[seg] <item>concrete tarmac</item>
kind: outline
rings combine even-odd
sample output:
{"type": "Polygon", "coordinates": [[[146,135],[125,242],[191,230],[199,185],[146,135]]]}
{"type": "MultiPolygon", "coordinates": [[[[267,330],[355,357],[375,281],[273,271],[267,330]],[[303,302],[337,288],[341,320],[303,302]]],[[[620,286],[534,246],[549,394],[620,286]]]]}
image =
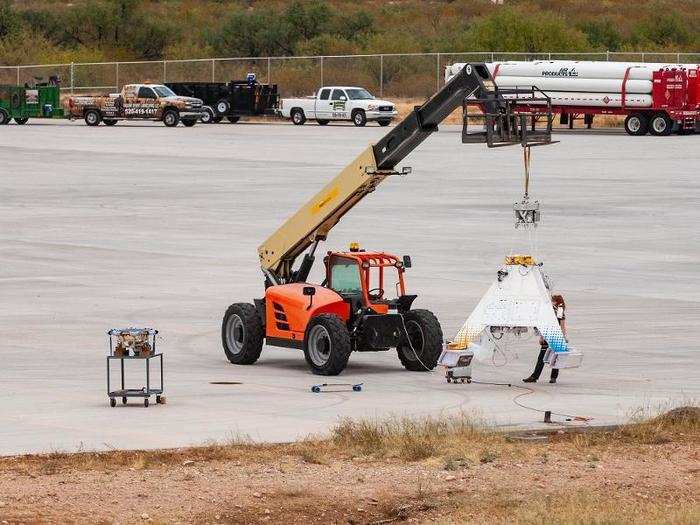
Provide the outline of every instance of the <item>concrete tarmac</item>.
{"type": "MultiPolygon", "coordinates": [[[[225,359],[220,342],[220,322],[227,305],[263,295],[256,247],[309,197],[387,129],[344,125],[226,124],[170,129],[160,124],[119,123],[116,127],[88,128],[83,122],[31,122],[24,126],[11,125],[0,128],[0,415],[0,454],[94,449],[174,447],[246,437],[256,441],[284,441],[327,431],[343,417],[439,416],[462,412],[495,425],[537,426],[544,410],[593,418],[588,424],[620,423],[639,411],[650,412],[700,397],[699,337],[700,319],[700,180],[700,136],[630,137],[622,133],[559,133],[557,145],[533,149],[531,195],[542,203],[543,219],[535,240],[513,229],[512,204],[522,195],[523,173],[521,147],[490,149],[480,145],[461,145],[459,128],[445,126],[402,163],[415,169],[410,176],[390,178],[342,220],[322,249],[345,249],[351,240],[373,249],[412,255],[413,267],[407,274],[409,291],[420,294],[415,306],[432,309],[441,321],[446,339],[452,337],[491,282],[506,253],[532,249],[566,299],[571,343],[585,353],[583,368],[563,371],[557,385],[548,384],[546,372],[532,392],[500,385],[447,385],[441,372],[404,372],[394,352],[353,354],[346,372],[337,379],[310,375],[300,351],[266,347],[255,366],[233,366],[225,359]],[[157,327],[165,360],[166,406],[108,406],[105,381],[106,329],[129,325],[157,327]],[[362,392],[311,394],[310,386],[323,381],[366,384],[362,392]],[[234,385],[213,385],[216,381],[239,382],[234,385]]],[[[538,344],[533,340],[510,347],[495,363],[474,366],[475,380],[520,384],[536,360],[538,344]]],[[[134,386],[144,378],[140,362],[126,370],[134,386]]]]}

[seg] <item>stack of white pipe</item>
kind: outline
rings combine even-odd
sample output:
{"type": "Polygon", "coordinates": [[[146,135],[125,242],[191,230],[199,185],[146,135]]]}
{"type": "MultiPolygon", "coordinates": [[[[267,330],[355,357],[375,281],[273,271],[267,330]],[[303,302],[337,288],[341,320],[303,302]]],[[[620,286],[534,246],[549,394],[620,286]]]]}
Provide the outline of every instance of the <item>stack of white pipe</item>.
{"type": "MultiPolygon", "coordinates": [[[[486,64],[500,88],[529,88],[534,85],[550,97],[553,105],[595,107],[622,107],[622,98],[623,82],[625,89],[625,106],[634,107],[650,107],[652,103],[652,73],[663,68],[698,68],[695,65],[648,63],[597,62],[595,61],[520,61],[486,64]]],[[[457,63],[447,67],[445,73],[446,82],[466,64],[457,63]]]]}

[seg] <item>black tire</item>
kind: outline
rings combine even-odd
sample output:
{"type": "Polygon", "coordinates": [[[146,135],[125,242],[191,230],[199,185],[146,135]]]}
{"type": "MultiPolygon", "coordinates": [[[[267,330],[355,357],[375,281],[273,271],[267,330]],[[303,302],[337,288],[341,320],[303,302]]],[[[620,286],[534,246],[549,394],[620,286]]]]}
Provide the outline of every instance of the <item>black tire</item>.
{"type": "Polygon", "coordinates": [[[664,112],[657,112],[652,115],[649,121],[649,134],[656,136],[666,136],[671,134],[673,130],[673,120],[664,112]]]}
{"type": "Polygon", "coordinates": [[[332,376],[338,375],[345,369],[352,349],[350,335],[345,323],[337,316],[330,314],[322,314],[312,318],[308,324],[305,333],[303,348],[306,361],[313,373],[317,375],[332,376]]]}
{"type": "Polygon", "coordinates": [[[443,335],[441,327],[435,315],[427,310],[417,309],[404,313],[404,323],[410,339],[411,345],[406,344],[400,345],[397,349],[398,356],[403,366],[409,371],[426,371],[434,369],[442,352],[443,340],[443,335]]]}
{"type": "Polygon", "coordinates": [[[192,127],[197,123],[197,119],[193,119],[187,118],[189,119],[183,119],[182,122],[185,127],[192,127]]]}
{"type": "Polygon", "coordinates": [[[86,125],[91,126],[98,126],[102,120],[102,116],[100,111],[96,109],[87,109],[84,114],[84,118],[86,125]]]}
{"type": "Polygon", "coordinates": [[[219,123],[223,120],[223,116],[221,115],[215,115],[213,118],[213,122],[215,123],[219,123]]]}
{"type": "Polygon", "coordinates": [[[111,397],[109,401],[110,407],[114,408],[116,405],[116,399],[111,397]]]}
{"type": "Polygon", "coordinates": [[[625,131],[632,136],[643,136],[648,132],[649,126],[649,120],[646,114],[640,113],[632,113],[625,118],[624,125],[625,131]]]}
{"type": "Polygon", "coordinates": [[[104,118],[103,123],[108,126],[113,126],[117,124],[117,120],[113,119],[105,119],[104,118]]]}
{"type": "Polygon", "coordinates": [[[19,125],[23,125],[27,123],[29,119],[28,117],[23,118],[15,117],[14,119],[15,123],[19,125]]]}
{"type": "Polygon", "coordinates": [[[123,397],[122,398],[122,404],[126,405],[128,401],[127,402],[127,397],[125,396],[123,397]]]}
{"type": "Polygon", "coordinates": [[[227,100],[223,99],[219,101],[218,101],[216,105],[215,109],[218,114],[222,116],[226,115],[230,110],[230,104],[227,100]]]}
{"type": "Polygon", "coordinates": [[[364,127],[367,122],[365,111],[360,109],[357,109],[352,112],[351,118],[355,126],[360,127],[364,127]]]}
{"type": "Polygon", "coordinates": [[[255,363],[261,354],[264,336],[263,323],[254,305],[246,303],[234,303],[227,309],[222,322],[222,343],[226,357],[232,364],[247,365],[255,363]]]}
{"type": "Polygon", "coordinates": [[[0,108],[0,125],[5,125],[9,123],[10,122],[10,118],[8,113],[4,110],[0,108]]]}
{"type": "Polygon", "coordinates": [[[228,116],[227,119],[229,122],[234,124],[238,122],[240,120],[240,116],[228,116]]]}
{"type": "Polygon", "coordinates": [[[295,125],[303,125],[306,121],[307,120],[303,110],[299,108],[294,108],[291,112],[290,116],[292,121],[295,125]]]}
{"type": "Polygon", "coordinates": [[[377,121],[380,126],[384,127],[388,126],[391,122],[391,120],[383,119],[381,119],[377,121]]]}
{"type": "Polygon", "coordinates": [[[214,123],[215,114],[214,110],[210,107],[205,105],[204,110],[204,111],[200,119],[203,124],[207,124],[214,123]]]}
{"type": "Polygon", "coordinates": [[[156,395],[156,403],[158,404],[162,404],[162,399],[161,395],[156,395]]]}
{"type": "Polygon", "coordinates": [[[149,405],[149,400],[148,398],[144,398],[144,407],[148,407],[149,405]]]}
{"type": "Polygon", "coordinates": [[[319,119],[317,121],[318,125],[323,126],[327,125],[329,122],[329,120],[319,119]]]}
{"type": "Polygon", "coordinates": [[[163,114],[162,119],[165,126],[170,127],[176,127],[180,121],[179,111],[171,108],[166,110],[163,114]]]}

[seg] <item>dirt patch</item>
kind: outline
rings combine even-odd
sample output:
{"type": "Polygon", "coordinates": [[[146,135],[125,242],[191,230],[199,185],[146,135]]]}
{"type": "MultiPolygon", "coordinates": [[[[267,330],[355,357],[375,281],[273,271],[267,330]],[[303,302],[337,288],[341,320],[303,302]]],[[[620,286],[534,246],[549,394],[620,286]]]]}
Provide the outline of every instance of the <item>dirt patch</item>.
{"type": "Polygon", "coordinates": [[[20,456],[0,459],[0,520],[9,523],[66,522],[119,523],[160,522],[233,523],[388,523],[404,521],[450,523],[558,523],[697,523],[699,519],[700,430],[697,419],[668,415],[618,429],[572,435],[554,433],[543,442],[523,442],[489,431],[465,419],[369,421],[343,421],[330,438],[283,445],[230,444],[172,450],[20,456]]]}

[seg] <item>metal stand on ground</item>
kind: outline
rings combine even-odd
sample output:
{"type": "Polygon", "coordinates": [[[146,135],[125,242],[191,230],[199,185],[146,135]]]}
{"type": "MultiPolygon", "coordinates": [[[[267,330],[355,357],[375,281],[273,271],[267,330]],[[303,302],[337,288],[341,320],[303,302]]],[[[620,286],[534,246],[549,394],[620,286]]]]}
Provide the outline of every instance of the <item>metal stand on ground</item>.
{"type": "Polygon", "coordinates": [[[112,329],[107,332],[109,340],[109,354],[107,358],[107,393],[111,407],[116,407],[117,398],[121,398],[124,405],[126,405],[129,397],[135,397],[142,398],[144,406],[148,408],[150,396],[156,395],[156,403],[160,404],[164,402],[163,389],[163,353],[156,353],[155,342],[155,335],[159,332],[154,329],[125,328],[127,329],[112,329]],[[146,384],[141,388],[125,388],[125,362],[129,360],[139,360],[145,362],[146,384]],[[111,371],[110,363],[114,360],[120,361],[120,389],[112,390],[111,371]],[[151,388],[151,378],[150,361],[156,357],[159,361],[160,382],[158,388],[151,388]],[[113,338],[117,339],[117,345],[114,344],[113,338]]]}

